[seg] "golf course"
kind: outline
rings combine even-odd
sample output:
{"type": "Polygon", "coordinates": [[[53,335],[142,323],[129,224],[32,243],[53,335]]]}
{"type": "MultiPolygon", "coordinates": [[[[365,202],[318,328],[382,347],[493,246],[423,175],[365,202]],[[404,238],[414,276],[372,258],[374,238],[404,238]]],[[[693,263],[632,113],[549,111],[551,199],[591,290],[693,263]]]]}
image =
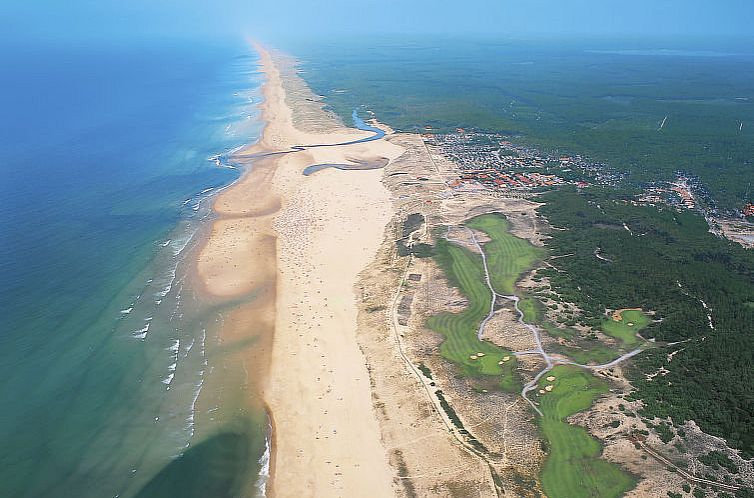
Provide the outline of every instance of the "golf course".
{"type": "Polygon", "coordinates": [[[447,312],[431,317],[428,321],[429,328],[443,335],[445,339],[440,348],[441,356],[458,365],[464,374],[470,376],[500,376],[499,388],[506,390],[515,390],[517,386],[514,375],[515,369],[515,358],[512,353],[485,341],[480,341],[477,336],[477,329],[489,310],[492,296],[484,281],[483,267],[480,256],[465,248],[440,239],[437,245],[437,260],[444,271],[450,283],[456,287],[468,301],[468,307],[460,313],[447,312]]]}
{"type": "Polygon", "coordinates": [[[484,232],[491,240],[482,245],[487,258],[491,282],[496,292],[503,295],[509,295],[513,294],[516,282],[523,273],[531,269],[536,261],[544,255],[544,250],[534,246],[526,240],[516,237],[509,232],[510,224],[502,215],[493,213],[479,216],[472,219],[465,223],[467,227],[484,232]]]}
{"type": "MultiPolygon", "coordinates": [[[[429,328],[443,335],[445,339],[440,348],[441,356],[458,365],[466,376],[500,376],[499,388],[505,390],[516,390],[518,383],[515,376],[515,358],[509,351],[477,338],[478,327],[490,310],[492,295],[485,281],[483,262],[481,256],[462,246],[442,238],[436,244],[436,259],[452,286],[456,287],[468,301],[468,307],[460,313],[444,313],[431,317],[428,322],[429,328]]],[[[488,260],[491,283],[496,292],[502,294],[512,294],[516,281],[525,271],[529,270],[541,255],[541,250],[527,242],[508,233],[509,223],[503,216],[496,214],[485,214],[469,220],[465,226],[485,233],[491,239],[482,245],[488,260]]]]}
{"type": "MultiPolygon", "coordinates": [[[[582,367],[559,365],[543,376],[534,395],[542,414],[539,423],[542,436],[549,447],[541,476],[543,488],[550,498],[619,497],[635,485],[634,479],[616,465],[601,458],[602,445],[583,428],[569,424],[566,418],[590,407],[597,397],[608,391],[608,384],[582,367]]],[[[457,288],[468,301],[468,306],[459,313],[445,312],[430,318],[427,325],[445,338],[440,348],[441,356],[459,366],[463,374],[472,377],[494,376],[500,379],[497,387],[510,391],[518,388],[515,356],[510,352],[477,337],[478,328],[490,311],[492,292],[487,284],[482,256],[459,240],[441,238],[437,241],[435,258],[451,285],[457,288]]],[[[543,250],[511,234],[509,222],[499,214],[484,214],[465,222],[466,227],[485,234],[489,240],[478,245],[484,252],[489,273],[489,282],[498,295],[514,295],[517,280],[543,256],[543,250]]],[[[622,341],[626,347],[640,342],[635,333],[649,323],[649,318],[640,310],[620,310],[602,323],[604,332],[622,341]]],[[[615,356],[616,352],[603,345],[592,351],[563,348],[562,352],[580,352],[576,361],[608,360],[615,356]]],[[[536,303],[531,297],[521,301],[524,319],[537,317],[536,303]]],[[[477,238],[468,233],[472,242],[477,245],[477,238]]]]}
{"type": "Polygon", "coordinates": [[[634,479],[616,465],[601,458],[601,444],[583,428],[569,424],[565,419],[578,412],[588,409],[597,397],[608,390],[607,384],[581,368],[569,366],[556,366],[539,384],[539,401],[543,417],[539,420],[543,435],[549,443],[549,452],[541,476],[543,489],[550,498],[579,498],[596,497],[607,498],[621,496],[634,486],[634,479]]]}

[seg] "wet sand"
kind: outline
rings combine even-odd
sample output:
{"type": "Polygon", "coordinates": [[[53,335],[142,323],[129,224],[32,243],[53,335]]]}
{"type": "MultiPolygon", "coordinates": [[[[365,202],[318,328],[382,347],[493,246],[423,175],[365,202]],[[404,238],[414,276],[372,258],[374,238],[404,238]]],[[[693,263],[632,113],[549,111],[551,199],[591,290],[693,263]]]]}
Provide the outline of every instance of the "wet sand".
{"type": "Polygon", "coordinates": [[[357,317],[357,296],[354,290],[359,273],[369,264],[383,240],[385,226],[393,215],[389,193],[381,183],[382,171],[342,171],[332,167],[304,177],[303,170],[313,164],[335,164],[398,158],[403,149],[384,140],[334,147],[323,147],[249,160],[249,156],[305,144],[339,143],[367,137],[371,133],[343,127],[309,98],[287,60],[258,47],[265,79],[262,112],[266,127],[259,143],[239,152],[237,160],[248,167],[239,181],[216,198],[214,208],[217,218],[197,262],[196,272],[208,295],[220,300],[248,299],[250,304],[243,305],[226,322],[221,336],[236,339],[255,338],[270,346],[243,350],[249,365],[249,385],[258,385],[273,422],[272,476],[268,484],[269,496],[394,496],[395,484],[372,405],[369,375],[356,339],[357,317]]]}

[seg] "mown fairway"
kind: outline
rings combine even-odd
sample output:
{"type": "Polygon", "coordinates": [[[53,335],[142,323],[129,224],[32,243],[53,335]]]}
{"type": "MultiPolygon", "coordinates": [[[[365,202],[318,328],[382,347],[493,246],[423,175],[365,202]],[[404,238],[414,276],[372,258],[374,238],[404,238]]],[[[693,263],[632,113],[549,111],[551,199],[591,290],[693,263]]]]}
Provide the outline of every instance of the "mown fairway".
{"type": "Polygon", "coordinates": [[[480,256],[464,248],[440,239],[436,248],[438,262],[445,272],[449,280],[469,300],[469,306],[460,313],[444,313],[431,317],[427,323],[430,328],[442,334],[445,338],[440,350],[442,356],[460,366],[464,374],[472,376],[501,376],[500,388],[513,391],[517,386],[514,378],[515,360],[511,353],[488,342],[477,340],[477,328],[490,309],[491,294],[484,281],[483,263],[480,256]],[[501,366],[497,364],[505,356],[511,358],[501,366]],[[472,361],[470,357],[484,352],[484,356],[472,361]]]}
{"type": "Polygon", "coordinates": [[[640,330],[648,325],[650,321],[649,317],[640,310],[626,310],[622,312],[622,320],[616,321],[611,318],[604,320],[602,324],[602,329],[605,334],[618,339],[622,341],[626,347],[636,346],[640,341],[636,334],[640,330]]]}
{"type": "MultiPolygon", "coordinates": [[[[500,388],[513,391],[518,386],[514,376],[515,368],[515,357],[505,350],[485,341],[478,341],[477,334],[479,325],[489,311],[492,297],[485,281],[482,257],[463,247],[450,243],[443,239],[436,244],[437,260],[452,285],[456,286],[469,301],[469,307],[461,313],[443,313],[429,319],[428,326],[446,337],[440,349],[442,356],[458,364],[465,374],[473,376],[500,376],[500,388]],[[510,359],[501,365],[497,364],[507,355],[510,359]],[[471,355],[478,355],[477,359],[471,359],[471,355]],[[480,351],[484,356],[479,357],[480,351]]],[[[522,273],[530,269],[540,254],[540,250],[525,241],[508,233],[509,224],[503,216],[496,214],[480,215],[467,222],[467,227],[485,232],[491,240],[483,245],[487,259],[492,285],[499,294],[512,294],[516,281],[522,273]]]]}
{"type": "Polygon", "coordinates": [[[479,216],[472,219],[466,223],[467,227],[485,232],[491,240],[484,245],[492,285],[499,294],[509,295],[513,294],[516,282],[523,273],[531,269],[536,261],[542,256],[543,250],[532,245],[526,240],[516,237],[509,232],[510,224],[502,215],[493,213],[479,216]]]}
{"type": "Polygon", "coordinates": [[[548,374],[557,377],[553,382],[546,381],[546,376],[540,383],[540,390],[549,384],[554,386],[553,390],[539,397],[540,407],[544,415],[540,421],[543,434],[550,444],[550,450],[542,472],[542,483],[545,493],[551,498],[583,498],[594,497],[607,498],[620,496],[633,487],[635,483],[633,478],[614,464],[600,458],[601,447],[598,441],[587,433],[584,428],[570,425],[566,422],[566,417],[588,408],[599,395],[607,390],[607,385],[587,371],[575,367],[565,366],[557,366],[548,374]]]}

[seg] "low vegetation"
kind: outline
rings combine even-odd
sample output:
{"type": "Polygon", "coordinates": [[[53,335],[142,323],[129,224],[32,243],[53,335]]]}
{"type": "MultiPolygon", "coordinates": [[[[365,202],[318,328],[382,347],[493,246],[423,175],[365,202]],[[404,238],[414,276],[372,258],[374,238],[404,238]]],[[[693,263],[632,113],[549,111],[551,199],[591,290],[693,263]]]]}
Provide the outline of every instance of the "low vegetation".
{"type": "Polygon", "coordinates": [[[597,341],[579,341],[585,347],[572,347],[564,345],[555,345],[551,348],[553,353],[561,353],[577,363],[584,365],[591,364],[602,364],[610,362],[620,355],[613,349],[602,344],[597,341]],[[589,342],[589,344],[584,343],[589,342]]]}
{"type": "Polygon", "coordinates": [[[711,451],[698,458],[700,462],[716,470],[722,468],[727,469],[730,473],[737,474],[739,470],[736,464],[725,454],[719,451],[711,451]]]}
{"type": "Polygon", "coordinates": [[[400,239],[396,240],[397,251],[400,257],[411,255],[420,258],[426,258],[434,255],[434,247],[426,243],[406,243],[413,232],[420,229],[425,221],[423,214],[415,213],[407,217],[403,224],[402,231],[402,235],[400,239]]]}

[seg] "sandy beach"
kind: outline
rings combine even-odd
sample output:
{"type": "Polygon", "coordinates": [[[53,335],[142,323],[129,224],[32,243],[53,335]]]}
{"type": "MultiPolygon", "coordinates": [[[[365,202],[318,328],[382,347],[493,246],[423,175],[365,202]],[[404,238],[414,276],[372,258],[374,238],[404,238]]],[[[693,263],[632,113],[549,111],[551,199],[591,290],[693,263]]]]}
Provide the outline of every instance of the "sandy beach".
{"type": "Polygon", "coordinates": [[[293,71],[290,61],[256,46],[261,58],[261,68],[265,76],[263,114],[266,125],[260,143],[238,152],[236,159],[250,166],[239,181],[216,198],[214,206],[217,218],[197,263],[197,273],[208,295],[223,299],[251,298],[235,315],[248,315],[248,319],[230,317],[222,334],[233,338],[254,337],[269,342],[268,359],[260,359],[257,347],[248,361],[256,366],[248,376],[264,374],[260,391],[273,421],[272,476],[268,485],[269,496],[395,496],[393,477],[372,405],[369,376],[363,354],[356,341],[357,311],[356,283],[359,274],[373,259],[383,239],[385,226],[392,217],[390,194],[380,182],[382,171],[343,171],[330,168],[304,177],[303,168],[317,163],[347,163],[399,157],[403,149],[384,140],[334,147],[321,147],[293,153],[250,159],[255,154],[287,150],[294,145],[340,143],[371,136],[368,132],[347,128],[323,111],[300,82],[286,80],[293,71]]]}

